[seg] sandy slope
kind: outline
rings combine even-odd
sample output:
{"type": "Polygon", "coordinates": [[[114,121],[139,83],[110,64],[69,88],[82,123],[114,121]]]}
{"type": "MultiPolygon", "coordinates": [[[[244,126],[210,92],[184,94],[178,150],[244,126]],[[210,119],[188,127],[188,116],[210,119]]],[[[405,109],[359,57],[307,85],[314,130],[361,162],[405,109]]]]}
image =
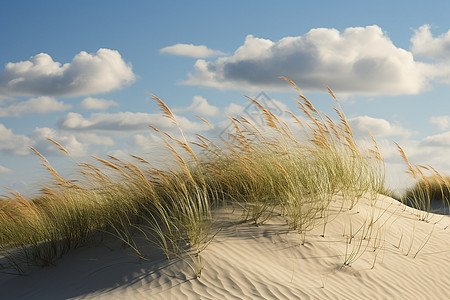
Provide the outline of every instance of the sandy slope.
{"type": "Polygon", "coordinates": [[[381,197],[372,206],[370,200],[362,199],[351,211],[341,211],[342,203],[337,199],[333,202],[324,237],[320,236],[323,230],[323,220],[318,220],[314,229],[304,236],[289,230],[282,217],[276,216],[264,225],[258,226],[246,223],[238,224],[229,218],[239,218],[240,213],[236,210],[231,214],[231,208],[221,210],[217,215],[224,227],[201,255],[204,266],[201,278],[196,280],[193,272],[183,260],[166,261],[159,251],[149,249],[147,253],[152,257],[152,261],[143,261],[136,258],[130,250],[118,247],[117,243],[110,242],[108,247],[102,246],[75,250],[61,259],[55,267],[33,270],[26,276],[0,275],[0,299],[62,299],[66,298],[127,299],[351,299],[450,299],[450,216],[431,215],[430,222],[419,221],[413,210],[405,207],[391,198],[381,197]],[[351,253],[355,253],[357,258],[350,266],[343,266],[344,261],[351,253]],[[424,248],[419,249],[428,240],[424,248]]]}

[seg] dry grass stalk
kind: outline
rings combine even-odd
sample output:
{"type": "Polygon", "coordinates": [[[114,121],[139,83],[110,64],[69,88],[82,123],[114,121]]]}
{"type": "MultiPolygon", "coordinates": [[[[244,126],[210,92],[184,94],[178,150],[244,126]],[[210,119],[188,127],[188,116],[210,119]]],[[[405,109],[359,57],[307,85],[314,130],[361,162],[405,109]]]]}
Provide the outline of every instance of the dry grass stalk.
{"type": "Polygon", "coordinates": [[[164,102],[156,96],[152,94],[153,99],[157,102],[160,108],[163,113],[163,115],[172,120],[174,124],[175,124],[182,136],[186,148],[188,148],[189,153],[194,153],[190,147],[183,130],[182,129],[175,116],[164,102]]]}
{"type": "Polygon", "coordinates": [[[407,165],[410,173],[414,178],[415,179],[417,179],[417,174],[415,168],[413,168],[408,159],[404,151],[400,145],[394,141],[395,145],[397,146],[397,150],[398,150],[402,158],[407,165]]]}
{"type": "Polygon", "coordinates": [[[104,165],[110,168],[119,172],[126,178],[130,177],[129,176],[126,172],[124,172],[122,168],[116,164],[101,158],[93,156],[91,156],[91,157],[100,162],[104,165]]]}
{"type": "Polygon", "coordinates": [[[329,93],[333,98],[335,101],[335,102],[339,104],[339,102],[336,97],[332,90],[326,85],[324,85],[327,89],[329,93]]]}
{"type": "Polygon", "coordinates": [[[297,116],[290,111],[284,111],[287,113],[292,117],[293,117],[298,124],[302,127],[304,127],[303,124],[297,116]]]}
{"type": "Polygon", "coordinates": [[[374,154],[376,159],[382,161],[384,161],[383,156],[382,158],[381,153],[380,151],[377,143],[371,131],[369,129],[369,134],[374,144],[375,150],[370,149],[369,151],[374,154]]]}
{"type": "Polygon", "coordinates": [[[150,164],[148,161],[138,156],[134,155],[129,154],[131,155],[129,156],[137,160],[141,163],[146,164],[150,164]]]}
{"type": "Polygon", "coordinates": [[[198,118],[208,126],[211,128],[214,128],[214,126],[209,122],[205,119],[197,115],[194,115],[198,118]]]}
{"type": "Polygon", "coordinates": [[[280,78],[286,81],[292,85],[299,93],[299,95],[302,95],[302,93],[297,84],[290,79],[286,77],[282,76],[280,78]]]}
{"type": "Polygon", "coordinates": [[[54,140],[50,138],[47,138],[47,140],[51,142],[57,146],[58,146],[58,149],[66,154],[70,157],[71,157],[71,155],[61,144],[54,140]]]}
{"type": "Polygon", "coordinates": [[[47,164],[49,164],[48,160],[38,151],[33,147],[31,146],[27,146],[38,156],[47,164]]]}
{"type": "Polygon", "coordinates": [[[246,97],[252,101],[262,112],[264,116],[265,122],[266,120],[266,125],[272,128],[277,129],[278,129],[278,127],[275,121],[276,119],[275,115],[259,103],[259,102],[252,98],[247,96],[244,97],[246,97]]]}

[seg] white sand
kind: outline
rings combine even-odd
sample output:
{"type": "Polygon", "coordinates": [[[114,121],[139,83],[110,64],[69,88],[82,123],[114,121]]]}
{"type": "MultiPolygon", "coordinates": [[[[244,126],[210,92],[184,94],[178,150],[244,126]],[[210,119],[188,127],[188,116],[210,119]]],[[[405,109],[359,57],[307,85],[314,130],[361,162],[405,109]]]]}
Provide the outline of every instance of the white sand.
{"type": "MultiPolygon", "coordinates": [[[[405,207],[393,199],[380,196],[374,207],[370,206],[368,200],[363,199],[351,210],[337,214],[341,206],[338,200],[332,204],[333,212],[329,218],[324,238],[321,236],[323,227],[319,220],[315,229],[307,233],[303,246],[301,234],[290,231],[282,217],[275,217],[260,227],[248,223],[238,224],[230,222],[201,254],[204,266],[201,278],[196,279],[192,270],[181,260],[166,261],[159,251],[153,251],[152,261],[139,261],[129,249],[121,248],[111,243],[110,248],[102,246],[74,250],[58,261],[56,266],[33,270],[26,276],[0,274],[0,299],[63,299],[67,298],[124,299],[356,299],[450,299],[450,216],[432,215],[429,222],[419,221],[413,210],[405,207]],[[344,266],[346,246],[348,255],[361,244],[358,258],[350,267],[344,266]],[[371,231],[367,229],[370,219],[376,220],[371,231]],[[351,231],[355,235],[351,244],[347,244],[351,231]],[[362,234],[367,238],[360,243],[362,234]],[[428,243],[419,250],[429,237],[428,243]]],[[[236,210],[232,216],[239,216],[236,210]]]]}

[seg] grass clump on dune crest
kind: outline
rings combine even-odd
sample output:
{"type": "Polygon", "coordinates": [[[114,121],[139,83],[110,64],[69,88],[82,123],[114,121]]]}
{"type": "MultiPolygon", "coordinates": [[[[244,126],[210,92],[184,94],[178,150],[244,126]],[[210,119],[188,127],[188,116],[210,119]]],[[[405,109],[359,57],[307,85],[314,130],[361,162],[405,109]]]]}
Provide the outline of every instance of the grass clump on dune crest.
{"type": "MultiPolygon", "coordinates": [[[[51,264],[69,250],[89,242],[100,233],[111,234],[133,249],[141,258],[146,259],[145,249],[136,240],[136,234],[163,251],[168,259],[181,258],[189,264],[197,277],[201,275],[202,266],[201,253],[217,232],[214,226],[213,208],[231,201],[244,209],[243,219],[261,225],[275,213],[282,213],[291,228],[303,234],[303,242],[308,231],[321,224],[325,236],[330,204],[336,195],[343,199],[341,210],[351,209],[363,195],[375,200],[378,193],[384,192],[384,162],[373,136],[373,149],[361,149],[357,144],[345,115],[332,91],[328,90],[335,102],[338,121],[317,110],[292,81],[284,77],[299,92],[297,104],[303,117],[287,112],[295,124],[289,127],[285,117],[278,117],[254,99],[249,98],[259,110],[265,122],[264,126],[255,124],[244,116],[231,117],[232,129],[228,133],[230,140],[216,143],[198,134],[196,142],[189,142],[173,113],[162,100],[154,96],[163,114],[178,128],[178,132],[172,135],[152,127],[165,144],[169,157],[176,162],[163,169],[155,169],[150,162],[132,154],[129,162],[112,156],[105,158],[93,157],[93,163],[77,163],[80,179],[75,182],[63,178],[37,150],[33,149],[54,179],[53,184],[42,189],[42,196],[32,199],[25,199],[14,191],[0,202],[0,268],[24,271],[23,265],[31,264],[43,266],[51,264]]],[[[349,264],[360,256],[360,247],[347,255],[344,264],[349,264]]],[[[50,140],[69,156],[68,151],[55,141],[50,140]]],[[[372,232],[372,221],[366,232],[372,232]]]]}
{"type": "Polygon", "coordinates": [[[448,211],[450,198],[450,178],[444,176],[431,166],[427,165],[414,165],[410,163],[403,149],[396,143],[395,143],[403,159],[408,167],[408,173],[413,177],[416,182],[414,186],[406,191],[401,198],[401,201],[405,204],[416,209],[417,209],[417,214],[422,221],[429,221],[429,214],[432,210],[443,211],[448,211]]]}
{"type": "Polygon", "coordinates": [[[421,219],[424,220],[428,220],[429,212],[434,211],[442,211],[443,213],[448,212],[450,197],[450,182],[448,177],[444,177],[439,174],[439,175],[424,176],[417,180],[414,186],[406,191],[401,200],[404,203],[409,206],[417,209],[421,219]]]}
{"type": "Polygon", "coordinates": [[[340,107],[336,108],[340,122],[336,123],[326,115],[318,112],[309,100],[300,93],[298,103],[300,109],[306,117],[302,121],[292,113],[287,112],[295,118],[298,128],[303,134],[301,138],[281,119],[273,114],[256,101],[251,99],[259,108],[265,120],[265,128],[259,128],[241,115],[232,119],[235,130],[231,135],[231,142],[227,143],[224,151],[217,155],[210,167],[209,177],[215,178],[221,185],[220,189],[226,191],[228,197],[244,205],[247,212],[247,218],[257,223],[262,223],[268,218],[275,207],[281,207],[291,227],[302,232],[311,227],[317,216],[324,217],[331,199],[335,195],[341,195],[347,200],[350,209],[359,198],[366,193],[377,194],[383,187],[384,182],[379,152],[375,151],[366,155],[361,154],[346,118],[340,107]]]}

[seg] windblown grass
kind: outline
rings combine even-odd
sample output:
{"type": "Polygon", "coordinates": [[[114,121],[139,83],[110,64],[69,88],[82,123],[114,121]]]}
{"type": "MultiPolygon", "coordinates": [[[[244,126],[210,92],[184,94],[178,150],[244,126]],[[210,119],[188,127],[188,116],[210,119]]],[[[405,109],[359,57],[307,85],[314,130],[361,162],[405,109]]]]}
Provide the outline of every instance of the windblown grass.
{"type": "Polygon", "coordinates": [[[298,139],[284,121],[273,114],[255,100],[251,99],[260,109],[266,123],[265,128],[259,128],[242,116],[231,119],[235,129],[230,135],[233,141],[225,145],[225,150],[219,153],[213,150],[215,155],[214,161],[208,163],[208,178],[214,178],[219,185],[219,190],[226,191],[227,197],[245,206],[247,213],[246,218],[258,224],[264,222],[276,207],[280,207],[292,228],[303,232],[314,226],[314,221],[318,216],[326,218],[327,207],[334,195],[342,195],[348,202],[350,209],[360,197],[368,193],[374,196],[383,189],[384,177],[381,157],[377,149],[363,155],[357,145],[345,116],[339,106],[335,108],[340,120],[337,124],[329,117],[318,112],[309,100],[300,93],[298,103],[300,109],[307,118],[302,121],[290,112],[297,120],[299,130],[308,136],[307,141],[298,139]]]}
{"type": "MultiPolygon", "coordinates": [[[[422,211],[423,219],[427,220],[427,212],[435,210],[438,211],[444,211],[448,210],[450,198],[450,178],[441,175],[434,170],[433,171],[434,175],[427,176],[422,174],[414,186],[406,191],[401,200],[407,205],[422,211]]],[[[431,171],[431,168],[427,169],[431,171]]]]}
{"type": "MultiPolygon", "coordinates": [[[[361,149],[357,144],[345,115],[332,91],[327,89],[335,102],[338,121],[318,111],[293,82],[285,78],[299,93],[297,103],[303,117],[287,112],[296,121],[295,128],[290,128],[284,121],[255,100],[250,98],[264,117],[265,125],[260,127],[241,115],[230,119],[234,128],[228,133],[231,140],[216,143],[198,134],[196,142],[189,142],[173,113],[161,99],[154,97],[162,112],[178,129],[178,133],[171,135],[153,127],[166,145],[168,156],[177,163],[162,170],[152,167],[151,162],[132,154],[129,162],[112,156],[105,158],[93,157],[91,163],[77,163],[79,170],[78,181],[67,180],[58,173],[44,156],[32,148],[54,179],[52,184],[42,189],[42,196],[28,200],[14,190],[0,201],[0,244],[1,268],[24,272],[26,264],[45,266],[51,264],[69,250],[87,243],[100,234],[111,234],[133,249],[141,258],[146,259],[145,250],[135,240],[136,233],[164,252],[168,259],[181,258],[189,264],[198,278],[202,270],[201,253],[215,235],[213,207],[231,202],[244,208],[243,220],[261,225],[276,212],[282,214],[291,228],[300,232],[304,243],[309,230],[320,225],[324,237],[329,216],[329,206],[336,195],[343,199],[341,210],[351,209],[361,197],[366,196],[374,201],[384,190],[384,161],[373,136],[373,149],[361,149]]],[[[347,249],[343,265],[351,265],[368,247],[362,240],[369,241],[372,234],[379,241],[373,220],[368,220],[361,231],[364,236],[351,250],[347,249]]],[[[58,146],[60,150],[70,156],[69,152],[54,140],[48,140],[58,146]]],[[[416,174],[421,169],[410,167],[416,174]]],[[[351,232],[348,243],[354,238],[351,232]]],[[[426,185],[427,195],[431,195],[426,185]]]]}
{"type": "Polygon", "coordinates": [[[416,184],[411,188],[405,192],[401,200],[401,201],[407,205],[417,209],[417,213],[421,220],[425,221],[429,221],[429,214],[432,209],[432,204],[440,203],[443,210],[449,207],[450,182],[448,177],[445,177],[434,168],[428,165],[414,165],[410,163],[403,149],[396,143],[398,150],[408,167],[408,173],[416,180],[416,184]]]}

